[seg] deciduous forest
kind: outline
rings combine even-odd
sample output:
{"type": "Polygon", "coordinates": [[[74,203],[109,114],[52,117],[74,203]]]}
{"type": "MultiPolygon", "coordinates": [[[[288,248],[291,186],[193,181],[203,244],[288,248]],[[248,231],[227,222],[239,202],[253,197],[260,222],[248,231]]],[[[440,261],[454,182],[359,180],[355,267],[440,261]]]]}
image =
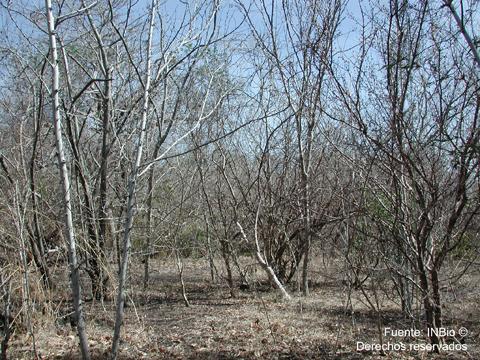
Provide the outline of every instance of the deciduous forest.
{"type": "Polygon", "coordinates": [[[480,355],[480,4],[479,0],[44,0],[0,0],[0,359],[479,359],[480,355]]]}

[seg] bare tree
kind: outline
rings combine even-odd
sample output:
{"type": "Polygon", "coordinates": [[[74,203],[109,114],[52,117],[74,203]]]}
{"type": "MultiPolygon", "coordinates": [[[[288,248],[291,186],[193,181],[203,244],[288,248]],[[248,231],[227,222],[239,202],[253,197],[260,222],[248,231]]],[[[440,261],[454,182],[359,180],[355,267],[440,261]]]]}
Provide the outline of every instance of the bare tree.
{"type": "Polygon", "coordinates": [[[285,97],[295,125],[297,152],[301,185],[301,195],[303,229],[300,234],[303,243],[302,254],[303,261],[302,276],[302,287],[304,296],[309,295],[308,274],[313,231],[312,196],[311,191],[312,159],[314,152],[314,139],[318,133],[318,125],[324,110],[323,99],[325,95],[325,83],[327,82],[328,66],[332,61],[332,47],[340,20],[342,5],[339,0],[325,5],[314,1],[305,3],[283,1],[280,7],[274,2],[261,1],[258,7],[263,19],[263,28],[253,21],[245,5],[241,3],[259,47],[263,52],[271,71],[277,77],[274,83],[285,97]],[[284,24],[281,30],[279,23],[284,24]]]}
{"type": "Polygon", "coordinates": [[[469,238],[473,219],[478,215],[479,209],[476,179],[478,175],[478,160],[475,148],[479,138],[478,128],[479,98],[476,77],[459,44],[438,28],[442,14],[435,15],[430,3],[425,0],[412,7],[400,1],[390,1],[386,15],[388,27],[375,30],[374,40],[363,44],[354,90],[350,90],[336,77],[339,95],[349,112],[351,124],[362,138],[358,143],[357,168],[362,170],[356,173],[370,183],[370,188],[363,196],[363,205],[373,227],[356,227],[368,237],[375,239],[381,260],[390,271],[398,289],[406,316],[412,316],[411,305],[413,294],[418,292],[425,316],[431,342],[436,352],[444,340],[435,333],[442,326],[441,271],[449,255],[469,238]],[[375,68],[376,59],[368,58],[366,50],[378,43],[383,64],[379,78],[367,79],[365,73],[366,64],[375,68]],[[385,94],[378,93],[371,101],[358,89],[375,87],[380,83],[385,85],[385,94]]]}
{"type": "Polygon", "coordinates": [[[112,341],[112,350],[111,359],[117,358],[120,341],[120,332],[124,316],[125,288],[127,277],[128,262],[131,244],[131,233],[135,208],[134,204],[136,187],[137,180],[142,159],[144,142],[147,124],[147,120],[151,79],[151,60],[152,36],[157,3],[156,0],[152,0],[151,4],[148,37],[147,56],[145,75],[144,96],[140,122],[139,123],[140,130],[136,147],[134,164],[128,182],[128,192],[124,233],[122,252],[122,258],[120,266],[119,280],[116,310],[114,334],[112,341]]]}
{"type": "MultiPolygon", "coordinates": [[[[258,261],[263,270],[265,271],[269,279],[280,292],[282,296],[285,300],[291,300],[291,297],[285,289],[282,283],[278,279],[275,273],[262,256],[258,238],[257,228],[258,224],[258,211],[257,213],[254,230],[255,236],[255,254],[258,261]]],[[[243,237],[246,242],[248,242],[248,239],[242,227],[238,221],[236,226],[238,226],[243,237]]]]}
{"type": "Polygon", "coordinates": [[[466,27],[467,23],[465,15],[464,3],[463,0],[460,0],[461,15],[459,15],[455,7],[453,0],[444,0],[444,6],[448,8],[465,40],[470,48],[471,52],[477,67],[480,67],[480,56],[478,48],[478,45],[475,44],[475,37],[472,38],[471,34],[468,32],[466,27]]]}
{"type": "Polygon", "coordinates": [[[70,278],[73,295],[74,308],[78,334],[83,359],[90,359],[88,345],[88,341],[85,329],[85,324],[81,294],[79,267],[77,259],[77,255],[75,233],[72,214],[70,179],[67,167],[66,158],[63,142],[59,95],[59,74],[55,20],[54,20],[51,0],[45,0],[45,4],[48,26],[48,33],[50,41],[51,64],[52,70],[52,84],[51,91],[53,111],[53,120],[55,131],[55,135],[62,190],[65,221],[65,237],[67,241],[69,256],[70,278]]]}

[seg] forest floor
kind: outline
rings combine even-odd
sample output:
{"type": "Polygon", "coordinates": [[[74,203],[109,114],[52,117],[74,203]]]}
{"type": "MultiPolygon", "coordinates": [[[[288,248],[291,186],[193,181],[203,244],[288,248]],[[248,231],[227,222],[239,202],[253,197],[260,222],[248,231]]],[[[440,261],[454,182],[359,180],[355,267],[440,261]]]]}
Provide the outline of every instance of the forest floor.
{"type": "MultiPolygon", "coordinates": [[[[151,269],[151,281],[148,291],[142,288],[142,264],[131,267],[130,288],[120,355],[121,359],[370,359],[480,359],[480,272],[469,273],[456,283],[455,290],[446,286],[443,292],[445,326],[456,331],[461,327],[468,329],[468,335],[463,339],[468,351],[446,351],[438,355],[410,348],[411,344],[426,344],[426,338],[383,337],[384,343],[405,344],[406,350],[388,351],[382,356],[379,352],[357,349],[357,342],[379,344],[379,328],[409,329],[413,326],[401,316],[398,305],[393,303],[387,291],[377,294],[376,298],[381,308],[381,324],[377,314],[367,303],[361,291],[353,291],[351,295],[353,309],[346,310],[347,290],[342,281],[342,275],[338,264],[332,260],[328,263],[320,257],[313,263],[311,293],[307,299],[290,287],[294,299],[288,302],[280,299],[274,290],[265,285],[263,276],[257,272],[253,287],[245,291],[238,291],[237,298],[232,298],[224,280],[214,285],[210,282],[208,264],[204,259],[185,261],[184,276],[190,307],[186,307],[182,299],[177,268],[174,261],[153,259],[151,269]]],[[[68,286],[65,274],[60,274],[56,289],[63,289],[51,303],[57,318],[51,322],[53,314],[35,317],[35,340],[37,351],[42,359],[79,359],[76,334],[69,322],[58,314],[68,314],[68,286]]],[[[102,302],[88,301],[85,306],[90,347],[95,359],[106,359],[109,351],[114,321],[114,302],[102,302]]],[[[9,353],[11,359],[32,359],[32,340],[26,331],[17,331],[11,339],[9,353]]],[[[448,344],[459,343],[453,338],[447,338],[448,344]]],[[[373,293],[365,293],[376,303],[373,293]]]]}

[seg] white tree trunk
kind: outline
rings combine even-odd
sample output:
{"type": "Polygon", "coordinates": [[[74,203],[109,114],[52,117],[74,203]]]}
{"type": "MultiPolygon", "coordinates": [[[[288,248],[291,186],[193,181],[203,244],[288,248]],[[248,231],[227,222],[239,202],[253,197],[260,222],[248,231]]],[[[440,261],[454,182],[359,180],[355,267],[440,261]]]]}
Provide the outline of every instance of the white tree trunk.
{"type": "MultiPolygon", "coordinates": [[[[256,220],[255,229],[255,236],[256,256],[257,260],[262,268],[266,273],[268,277],[271,282],[280,292],[284,300],[291,300],[291,297],[286,290],[283,285],[277,277],[274,271],[268,264],[262,256],[258,240],[258,237],[256,233],[257,222],[256,220]]],[[[237,225],[245,241],[248,242],[248,239],[240,223],[237,221],[237,225]]]]}
{"type": "Polygon", "coordinates": [[[45,0],[46,11],[48,26],[48,33],[50,42],[52,74],[52,86],[51,93],[53,104],[53,118],[58,160],[59,165],[63,197],[65,222],[65,232],[69,253],[70,283],[72,288],[74,308],[76,318],[78,335],[83,359],[90,359],[87,336],[86,334],[81,295],[81,290],[79,269],[76,252],[76,243],[71,206],[70,183],[62,137],[60,108],[59,99],[59,76],[58,59],[55,30],[55,22],[53,17],[51,0],[45,0]]]}
{"type": "Polygon", "coordinates": [[[116,360],[118,352],[120,340],[120,333],[124,317],[125,289],[128,265],[128,261],[131,244],[131,231],[135,209],[134,202],[136,189],[136,185],[143,152],[143,146],[146,132],[147,116],[149,100],[149,92],[151,81],[151,58],[152,36],[154,24],[154,20],[156,5],[156,0],[152,0],[151,7],[147,52],[146,79],[144,91],[144,97],[139,138],[137,144],[135,157],[135,161],[128,183],[128,193],[123,243],[123,249],[119,279],[119,283],[117,297],[115,325],[112,343],[112,351],[111,358],[116,360]]]}

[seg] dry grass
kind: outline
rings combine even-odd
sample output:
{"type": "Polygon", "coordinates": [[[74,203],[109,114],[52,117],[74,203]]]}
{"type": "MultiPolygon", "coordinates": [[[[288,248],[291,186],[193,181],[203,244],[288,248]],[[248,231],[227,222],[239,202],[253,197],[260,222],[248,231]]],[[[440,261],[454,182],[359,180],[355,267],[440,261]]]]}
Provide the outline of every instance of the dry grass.
{"type": "MultiPolygon", "coordinates": [[[[292,302],[283,302],[264,283],[264,278],[259,274],[254,287],[233,299],[224,283],[210,285],[207,264],[202,260],[188,260],[185,265],[185,279],[191,306],[187,308],[182,301],[175,263],[168,261],[155,260],[152,265],[152,280],[149,290],[143,291],[140,264],[131,268],[131,287],[121,347],[121,359],[359,359],[480,359],[479,340],[480,328],[478,303],[480,299],[478,285],[480,276],[472,274],[464,278],[457,284],[455,293],[446,287],[444,294],[446,326],[454,328],[465,326],[471,332],[466,339],[468,353],[454,352],[437,355],[414,351],[388,352],[383,357],[376,352],[356,352],[356,341],[379,343],[375,312],[364,305],[360,291],[352,294],[353,312],[344,310],[346,295],[338,268],[334,263],[324,264],[319,260],[312,271],[312,295],[306,300],[296,293],[292,302]]],[[[35,332],[38,353],[45,359],[79,359],[76,335],[67,320],[41,321],[41,316],[37,316],[35,332]]],[[[114,320],[114,302],[86,302],[86,311],[91,349],[96,359],[105,359],[108,355],[114,320]]],[[[10,355],[12,359],[31,359],[32,339],[24,332],[16,332],[11,341],[10,355]]],[[[383,326],[401,329],[410,328],[394,304],[382,297],[383,326]]],[[[60,313],[68,313],[68,296],[66,278],[58,282],[58,289],[63,289],[52,306],[60,313]]],[[[426,339],[417,339],[420,343],[426,339]]]]}

